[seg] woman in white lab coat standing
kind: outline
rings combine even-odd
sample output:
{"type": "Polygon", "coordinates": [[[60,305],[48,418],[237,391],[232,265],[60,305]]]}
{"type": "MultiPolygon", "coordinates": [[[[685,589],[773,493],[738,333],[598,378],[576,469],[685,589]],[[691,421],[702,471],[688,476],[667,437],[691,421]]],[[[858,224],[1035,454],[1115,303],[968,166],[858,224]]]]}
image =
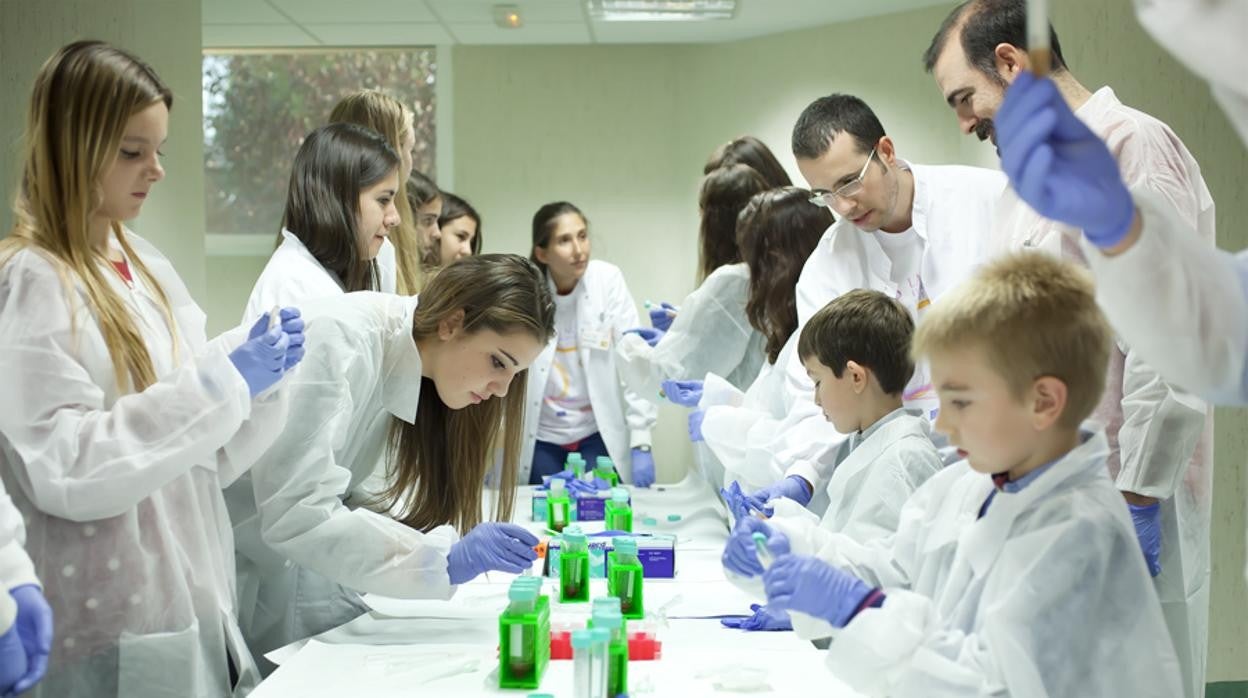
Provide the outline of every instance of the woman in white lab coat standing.
{"type": "Polygon", "coordinates": [[[172,95],[151,68],[133,56],[99,41],[82,41],[64,47],[46,62],[34,82],[16,204],[17,224],[0,248],[0,383],[8,391],[0,410],[0,476],[27,524],[26,546],[56,617],[49,676],[34,689],[36,695],[162,698],[244,695],[256,684],[257,671],[235,622],[233,544],[221,490],[269,446],[284,417],[283,396],[266,392],[302,355],[302,322],[295,311],[282,310],[282,326],[270,328],[267,317],[208,342],[204,335],[205,318],[171,264],[155,247],[125,228],[163,174],[159,149],[166,138],[172,95]]]}
{"type": "Polygon", "coordinates": [[[556,302],[556,338],[534,363],[529,383],[524,444],[520,481],[538,485],[544,476],[562,471],[568,452],[579,451],[590,464],[600,455],[609,455],[624,480],[644,487],[654,483],[654,462],[651,452],[651,430],[657,418],[657,406],[621,385],[614,353],[623,331],[639,325],[635,302],[618,266],[590,258],[591,246],[587,220],[577,207],[565,201],[543,205],[533,217],[532,258],[545,272],[556,302]]]}
{"type": "Polygon", "coordinates": [[[340,625],[367,610],[359,594],[371,593],[400,598],[447,599],[458,585],[490,569],[518,573],[535,561],[537,539],[511,520],[524,412],[526,370],[553,334],[554,308],[543,277],[532,263],[517,255],[484,255],[462,259],[432,276],[419,298],[367,292],[337,295],[305,304],[310,358],[286,385],[292,412],[276,442],[228,494],[238,551],[240,625],[258,655],[340,625]],[[497,450],[502,452],[501,480],[492,521],[482,523],[484,482],[497,450]],[[386,487],[378,496],[365,485],[384,459],[386,487]]]}
{"type": "Polygon", "coordinates": [[[363,289],[395,293],[394,268],[384,269],[375,260],[390,231],[399,225],[398,201],[400,158],[379,134],[361,126],[341,123],[320,127],[308,135],[296,155],[290,179],[278,246],[254,285],[243,315],[247,319],[278,305],[286,305],[363,289]]]}
{"type": "MultiPolygon", "coordinates": [[[[639,329],[626,335],[621,342],[618,359],[623,362],[621,373],[632,391],[657,402],[663,381],[702,381],[709,372],[724,377],[735,387],[745,390],[757,375],[763,362],[763,336],[750,325],[746,312],[750,274],[747,265],[741,261],[737,232],[738,215],[753,196],[769,188],[762,176],[748,165],[738,164],[715,170],[703,179],[699,199],[701,215],[699,287],[685,298],[675,319],[663,323],[661,317],[652,320],[656,329],[639,329]]],[[[692,407],[696,399],[681,404],[692,407]]]]}

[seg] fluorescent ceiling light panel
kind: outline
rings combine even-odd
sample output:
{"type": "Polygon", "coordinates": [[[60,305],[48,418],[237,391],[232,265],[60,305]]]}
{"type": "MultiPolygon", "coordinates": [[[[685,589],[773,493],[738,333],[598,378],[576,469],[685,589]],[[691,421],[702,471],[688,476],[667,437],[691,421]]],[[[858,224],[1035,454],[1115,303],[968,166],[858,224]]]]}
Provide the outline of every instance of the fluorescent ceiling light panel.
{"type": "Polygon", "coordinates": [[[736,14],[738,0],[587,0],[590,14],[593,19],[601,21],[626,22],[674,21],[697,21],[731,19],[736,14]]]}

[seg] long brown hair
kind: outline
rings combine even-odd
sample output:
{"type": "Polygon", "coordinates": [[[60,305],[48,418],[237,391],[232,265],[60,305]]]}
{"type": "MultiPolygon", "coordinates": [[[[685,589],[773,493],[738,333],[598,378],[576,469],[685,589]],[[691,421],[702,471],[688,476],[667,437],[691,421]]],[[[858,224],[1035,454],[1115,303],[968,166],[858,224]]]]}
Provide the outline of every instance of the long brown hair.
{"type": "Polygon", "coordinates": [[[339,280],[345,291],[380,290],[375,260],[365,260],[360,253],[358,234],[361,192],[395,172],[400,166],[399,154],[377,132],[365,127],[348,123],[334,123],[315,129],[306,137],[295,158],[290,178],[282,225],[301,240],[315,259],[339,280]]]}
{"type": "Polygon", "coordinates": [[[735,164],[713,171],[704,178],[700,189],[699,204],[701,213],[700,228],[699,281],[704,279],[722,265],[740,263],[741,257],[737,240],[737,222],[740,213],[753,196],[770,188],[765,179],[749,165],[735,164]]]}
{"type": "MultiPolygon", "coordinates": [[[[403,132],[413,128],[414,113],[397,99],[379,90],[363,90],[344,97],[331,112],[329,123],[351,123],[369,128],[381,134],[396,152],[401,152],[403,132]]],[[[407,177],[401,172],[399,187],[395,202],[400,218],[399,227],[388,237],[395,248],[398,293],[402,295],[413,295],[420,291],[422,282],[419,243],[415,228],[414,214],[406,195],[407,177]]]]}
{"type": "Polygon", "coordinates": [[[737,164],[745,164],[756,170],[767,182],[770,188],[778,188],[792,185],[792,181],[771,150],[758,138],[749,135],[736,138],[718,147],[709,157],[704,167],[704,174],[708,174],[717,169],[737,164]]]}
{"type": "MultiPolygon", "coordinates": [[[[422,381],[415,424],[393,419],[387,452],[387,489],[380,495],[386,509],[399,505],[398,521],[422,531],[450,522],[462,535],[481,521],[483,485],[500,441],[503,451],[499,494],[494,513],[495,520],[509,521],[513,511],[526,396],[527,370],[516,375],[503,399],[489,400],[453,411],[439,399],[435,383],[425,377],[422,381]]],[[[543,274],[530,261],[514,254],[489,254],[464,258],[436,272],[422,291],[413,324],[413,337],[417,342],[437,334],[440,322],[457,311],[464,311],[463,328],[465,332],[491,331],[502,334],[526,332],[544,346],[554,334],[554,306],[543,274]]]]}
{"type": "MultiPolygon", "coordinates": [[[[90,220],[101,204],[101,180],[116,159],[129,117],[159,102],[172,108],[172,93],[149,66],[131,54],[100,41],[81,41],[66,45],[44,63],[34,82],[23,141],[23,170],[14,205],[16,223],[9,237],[0,243],[0,267],[22,249],[32,249],[54,263],[63,283],[72,318],[76,296],[74,281],[80,282],[109,352],[119,392],[140,391],[157,381],[151,355],[125,302],[109,285],[106,256],[90,244],[90,220]]],[[[134,252],[119,221],[110,222],[111,231],[133,266],[157,298],[174,341],[174,362],[178,361],[176,327],[166,292],[134,252]]]]}
{"type": "Polygon", "coordinates": [[[796,285],[806,260],[816,247],[823,234],[835,219],[827,208],[810,203],[811,192],[795,186],[772,190],[756,195],[742,211],[738,225],[739,242],[743,258],[750,271],[749,296],[746,309],[750,324],[765,336],[768,361],[774,363],[783,347],[798,325],[795,292],[796,285]]]}

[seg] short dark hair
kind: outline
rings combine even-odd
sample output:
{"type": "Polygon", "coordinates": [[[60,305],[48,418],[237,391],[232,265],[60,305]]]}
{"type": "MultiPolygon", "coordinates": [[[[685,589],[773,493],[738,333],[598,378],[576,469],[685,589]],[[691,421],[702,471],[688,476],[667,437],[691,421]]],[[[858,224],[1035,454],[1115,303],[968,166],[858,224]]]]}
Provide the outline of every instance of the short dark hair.
{"type": "Polygon", "coordinates": [[[409,204],[413,212],[428,203],[439,197],[441,193],[436,184],[431,178],[414,169],[409,176],[406,185],[406,193],[409,204]]]}
{"type": "MultiPolygon", "coordinates": [[[[1027,50],[1026,0],[967,0],[954,9],[944,20],[923,57],[925,70],[930,73],[944,48],[952,31],[960,27],[960,39],[963,50],[970,64],[978,70],[992,78],[1001,80],[996,70],[995,47],[1003,43],[1027,50]]],[[[1053,70],[1067,70],[1056,32],[1050,23],[1050,42],[1053,70]]]]}
{"type": "Polygon", "coordinates": [[[479,255],[481,250],[483,237],[481,217],[476,209],[466,200],[450,192],[441,191],[440,196],[443,202],[441,212],[438,218],[438,224],[440,228],[461,217],[467,217],[473,220],[476,226],[476,231],[471,243],[472,256],[479,255]]]}
{"type": "Polygon", "coordinates": [[[914,364],[910,354],[910,346],[916,325],[907,310],[896,300],[878,291],[863,289],[855,289],[839,296],[814,314],[803,328],[799,338],[798,353],[803,362],[815,358],[840,378],[850,360],[870,369],[884,392],[890,395],[901,395],[914,372],[914,364]]]}
{"type": "Polygon", "coordinates": [[[380,289],[375,261],[362,259],[357,235],[360,192],[395,172],[400,166],[400,157],[382,135],[369,128],[348,123],[333,123],[314,130],[305,139],[295,157],[289,183],[282,224],[301,241],[316,260],[339,280],[346,292],[380,289]]]}
{"type": "Polygon", "coordinates": [[[805,108],[799,117],[792,134],[792,149],[794,156],[800,159],[818,159],[827,151],[836,135],[843,132],[853,137],[858,151],[865,154],[886,134],[883,126],[869,106],[858,97],[844,94],[833,94],[818,99],[805,108]]]}

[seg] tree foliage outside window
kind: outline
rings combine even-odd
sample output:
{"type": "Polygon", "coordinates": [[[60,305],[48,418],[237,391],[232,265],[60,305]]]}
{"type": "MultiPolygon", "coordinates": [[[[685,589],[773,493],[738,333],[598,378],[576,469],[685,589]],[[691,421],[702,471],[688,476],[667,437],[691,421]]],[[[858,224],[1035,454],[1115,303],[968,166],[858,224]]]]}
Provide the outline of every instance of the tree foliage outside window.
{"type": "Polygon", "coordinates": [[[210,52],[203,57],[203,78],[206,220],[208,233],[278,234],[293,159],[306,134],[326,122],[338,100],[360,89],[380,89],[399,99],[415,113],[416,141],[414,168],[434,178],[435,146],[435,50],[431,48],[408,49],[275,52],[210,52]]]}

